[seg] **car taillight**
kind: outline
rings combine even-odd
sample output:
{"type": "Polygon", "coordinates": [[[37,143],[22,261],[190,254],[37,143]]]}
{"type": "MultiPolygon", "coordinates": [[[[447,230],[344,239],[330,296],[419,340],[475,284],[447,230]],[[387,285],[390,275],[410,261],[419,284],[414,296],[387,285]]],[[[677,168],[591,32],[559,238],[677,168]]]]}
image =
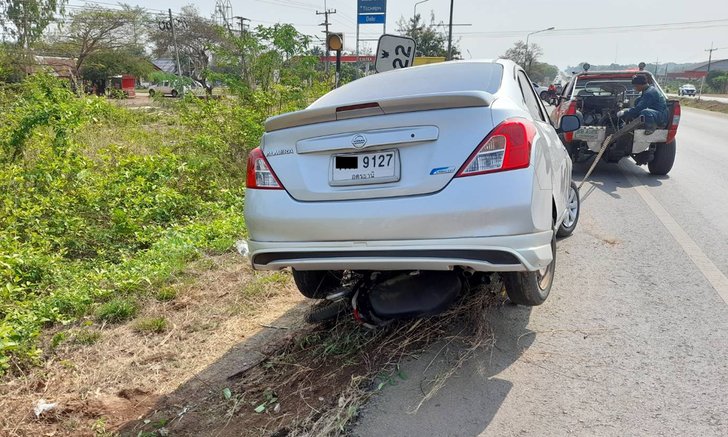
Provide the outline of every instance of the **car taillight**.
{"type": "MultiPolygon", "coordinates": [[[[564,115],[576,115],[577,113],[577,102],[574,100],[570,101],[570,102],[564,115]]],[[[569,142],[573,141],[574,133],[572,132],[568,132],[564,134],[564,137],[565,141],[569,142]]]]}
{"type": "Polygon", "coordinates": [[[530,163],[531,148],[536,132],[535,126],[529,121],[525,119],[509,119],[496,126],[478,146],[458,172],[455,177],[461,177],[524,168],[528,167],[530,163]]]}
{"type": "Polygon", "coordinates": [[[668,127],[668,133],[666,141],[668,143],[672,142],[675,139],[677,131],[681,116],[681,108],[680,103],[676,101],[674,104],[673,114],[668,127]]]}
{"type": "Polygon", "coordinates": [[[246,185],[248,189],[283,189],[282,185],[271,168],[260,148],[255,148],[250,152],[248,156],[246,185]]]}

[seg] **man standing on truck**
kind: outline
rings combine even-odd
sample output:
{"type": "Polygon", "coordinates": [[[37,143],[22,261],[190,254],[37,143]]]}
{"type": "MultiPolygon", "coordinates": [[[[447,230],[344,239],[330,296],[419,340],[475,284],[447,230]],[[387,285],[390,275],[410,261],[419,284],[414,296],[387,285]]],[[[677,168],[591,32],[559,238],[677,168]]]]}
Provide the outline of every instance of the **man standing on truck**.
{"type": "Polygon", "coordinates": [[[647,77],[643,74],[638,74],[633,77],[631,82],[634,86],[635,90],[642,93],[635,101],[635,107],[621,110],[617,114],[618,118],[623,118],[627,121],[642,115],[645,121],[645,135],[651,135],[657,128],[666,126],[668,119],[668,111],[666,99],[653,85],[648,84],[647,77]]]}

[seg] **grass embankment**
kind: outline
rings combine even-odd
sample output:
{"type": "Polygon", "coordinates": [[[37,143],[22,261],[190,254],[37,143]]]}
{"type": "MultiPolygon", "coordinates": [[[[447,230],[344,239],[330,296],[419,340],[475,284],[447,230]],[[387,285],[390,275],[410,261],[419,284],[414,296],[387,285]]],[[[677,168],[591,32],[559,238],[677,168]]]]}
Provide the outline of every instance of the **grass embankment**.
{"type": "MultiPolygon", "coordinates": [[[[38,347],[42,329],[92,315],[92,323],[115,323],[133,319],[149,300],[165,300],[165,288],[189,263],[203,255],[229,251],[235,241],[246,233],[242,215],[246,152],[258,143],[265,111],[255,111],[230,101],[203,101],[191,98],[163,111],[129,111],[98,98],[78,98],[53,78],[37,75],[18,87],[0,89],[0,290],[0,375],[9,370],[21,372],[28,364],[38,363],[52,351],[38,347]]],[[[139,321],[136,326],[140,332],[161,332],[168,326],[163,319],[139,321]]],[[[51,346],[64,342],[60,334],[51,346]]]]}
{"type": "Polygon", "coordinates": [[[681,106],[694,108],[728,114],[728,104],[716,101],[702,99],[700,101],[695,98],[679,98],[681,106]]]}

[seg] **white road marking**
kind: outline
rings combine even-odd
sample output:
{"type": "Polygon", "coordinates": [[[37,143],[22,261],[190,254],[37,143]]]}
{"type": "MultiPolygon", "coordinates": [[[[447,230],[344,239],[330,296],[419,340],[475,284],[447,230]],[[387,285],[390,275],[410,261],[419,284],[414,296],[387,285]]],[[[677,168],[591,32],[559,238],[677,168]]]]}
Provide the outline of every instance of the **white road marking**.
{"type": "Polygon", "coordinates": [[[701,249],[698,245],[649,191],[635,176],[629,174],[622,169],[622,171],[630,183],[643,200],[662,223],[705,277],[724,302],[728,305],[728,279],[701,249]]]}

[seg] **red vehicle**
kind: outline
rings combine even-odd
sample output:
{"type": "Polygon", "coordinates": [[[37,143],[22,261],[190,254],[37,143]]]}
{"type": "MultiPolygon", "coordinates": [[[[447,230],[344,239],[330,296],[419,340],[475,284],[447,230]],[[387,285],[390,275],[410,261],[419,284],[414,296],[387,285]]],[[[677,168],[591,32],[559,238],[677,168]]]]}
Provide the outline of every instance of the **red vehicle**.
{"type": "MultiPolygon", "coordinates": [[[[577,115],[582,117],[582,127],[574,133],[564,133],[562,139],[573,161],[577,162],[585,160],[599,152],[606,137],[620,129],[625,123],[616,116],[621,109],[632,107],[639,93],[634,90],[631,80],[637,71],[585,71],[575,75],[565,87],[551,116],[552,122],[557,123],[563,115],[577,115]]],[[[628,156],[632,157],[638,165],[647,165],[651,174],[666,175],[671,169],[675,160],[676,146],[675,136],[677,132],[681,111],[678,100],[668,100],[668,122],[666,126],[661,126],[650,135],[645,135],[645,129],[638,129],[631,133],[620,138],[608,147],[602,158],[607,161],[615,163],[628,156]]],[[[640,71],[661,94],[666,95],[653,76],[648,71],[640,71]]]]}

